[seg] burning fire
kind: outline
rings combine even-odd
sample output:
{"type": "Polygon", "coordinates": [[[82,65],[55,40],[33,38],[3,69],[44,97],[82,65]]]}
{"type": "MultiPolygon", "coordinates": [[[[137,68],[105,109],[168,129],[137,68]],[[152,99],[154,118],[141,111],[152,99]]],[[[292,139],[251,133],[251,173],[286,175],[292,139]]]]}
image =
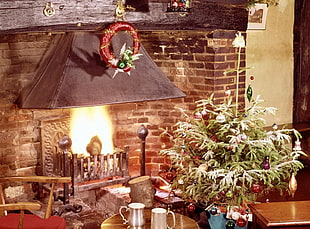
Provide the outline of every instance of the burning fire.
{"type": "Polygon", "coordinates": [[[71,126],[71,131],[70,135],[72,140],[72,152],[79,154],[87,154],[86,148],[92,137],[96,136],[101,140],[102,146],[101,154],[108,154],[113,153],[113,143],[112,139],[113,133],[112,128],[112,124],[107,111],[106,107],[102,106],[97,106],[95,107],[88,107],[76,108],[72,109],[71,126]]]}

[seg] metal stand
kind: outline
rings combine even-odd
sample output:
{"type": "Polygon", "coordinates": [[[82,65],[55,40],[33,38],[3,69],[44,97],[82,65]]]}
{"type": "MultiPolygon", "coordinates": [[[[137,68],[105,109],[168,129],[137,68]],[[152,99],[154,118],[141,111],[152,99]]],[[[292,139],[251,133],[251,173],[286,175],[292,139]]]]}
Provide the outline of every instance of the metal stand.
{"type": "MultiPolygon", "coordinates": [[[[75,213],[78,213],[82,211],[82,206],[80,205],[70,205],[69,202],[69,188],[68,183],[65,183],[64,185],[63,198],[63,202],[64,206],[60,207],[59,211],[54,211],[54,214],[57,215],[61,216],[64,212],[68,212],[71,211],[75,213]]],[[[69,150],[72,144],[72,140],[66,135],[64,135],[59,141],[59,146],[63,151],[63,162],[64,162],[63,166],[64,170],[64,174],[63,174],[65,177],[70,176],[69,169],[68,164],[69,166],[69,157],[68,159],[69,150]]]]}
{"type": "Polygon", "coordinates": [[[141,139],[141,149],[140,166],[141,166],[140,171],[140,175],[143,176],[145,175],[145,141],[148,134],[148,129],[143,125],[141,125],[138,129],[137,133],[139,138],[141,139]]]}

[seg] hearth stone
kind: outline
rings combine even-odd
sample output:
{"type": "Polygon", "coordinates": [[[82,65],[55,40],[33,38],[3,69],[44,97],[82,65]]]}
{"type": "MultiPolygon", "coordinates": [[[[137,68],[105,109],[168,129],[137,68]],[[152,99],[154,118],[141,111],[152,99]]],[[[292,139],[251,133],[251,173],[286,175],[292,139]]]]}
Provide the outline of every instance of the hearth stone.
{"type": "Polygon", "coordinates": [[[74,199],[70,199],[70,204],[73,205],[77,204],[82,205],[83,209],[80,213],[67,212],[62,215],[66,220],[67,224],[67,229],[86,229],[90,228],[93,229],[100,228],[101,223],[106,219],[115,214],[118,213],[120,206],[128,205],[130,203],[130,199],[129,195],[130,189],[126,187],[119,185],[115,185],[93,190],[89,190],[84,192],[80,192],[78,197],[74,197],[74,199]]]}

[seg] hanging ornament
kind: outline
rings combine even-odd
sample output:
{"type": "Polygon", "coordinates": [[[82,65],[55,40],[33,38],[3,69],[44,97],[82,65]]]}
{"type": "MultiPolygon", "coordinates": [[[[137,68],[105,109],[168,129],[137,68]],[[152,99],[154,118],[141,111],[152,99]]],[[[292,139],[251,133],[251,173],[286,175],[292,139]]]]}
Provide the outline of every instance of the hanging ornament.
{"type": "Polygon", "coordinates": [[[226,223],[226,229],[235,229],[235,224],[233,220],[228,220],[226,223]]]}
{"type": "Polygon", "coordinates": [[[233,196],[233,192],[231,191],[229,191],[224,195],[228,198],[232,198],[233,196]]]}
{"type": "Polygon", "coordinates": [[[261,186],[258,184],[253,184],[252,188],[250,189],[255,193],[260,193],[261,191],[261,186]]]}
{"type": "Polygon", "coordinates": [[[246,92],[247,98],[249,102],[251,102],[253,94],[253,90],[252,89],[251,84],[249,84],[246,92]]]}
{"type": "Polygon", "coordinates": [[[204,109],[204,110],[201,111],[201,114],[203,119],[207,119],[208,117],[208,111],[204,109]]]}
{"type": "Polygon", "coordinates": [[[232,219],[235,220],[235,221],[241,217],[241,215],[238,211],[234,211],[231,216],[232,219]]]}
{"type": "Polygon", "coordinates": [[[196,156],[192,156],[192,159],[195,160],[201,160],[201,156],[197,155],[196,156]]]}
{"type": "Polygon", "coordinates": [[[247,135],[245,134],[240,134],[236,137],[240,140],[245,141],[247,139],[247,135]]]}
{"type": "Polygon", "coordinates": [[[187,206],[187,210],[190,212],[194,212],[196,208],[194,204],[192,203],[191,203],[187,206]]]}
{"type": "Polygon", "coordinates": [[[295,140],[295,143],[294,150],[299,151],[301,151],[301,142],[297,140],[296,142],[295,140]]]}
{"type": "Polygon", "coordinates": [[[200,164],[198,168],[198,171],[205,172],[208,170],[208,166],[205,162],[204,164],[200,164]]]}
{"type": "Polygon", "coordinates": [[[168,171],[165,176],[168,181],[172,181],[174,177],[174,174],[170,171],[168,171]]]}
{"type": "Polygon", "coordinates": [[[243,217],[239,217],[236,221],[237,226],[242,227],[246,226],[247,222],[243,217]]]}
{"type": "Polygon", "coordinates": [[[231,90],[226,90],[225,93],[225,94],[228,98],[231,94],[231,90]]]}
{"type": "Polygon", "coordinates": [[[211,206],[210,213],[210,214],[215,215],[219,215],[220,213],[220,209],[215,206],[213,206],[212,208],[211,206]]]}
{"type": "Polygon", "coordinates": [[[222,123],[226,121],[226,117],[222,114],[220,114],[216,117],[216,121],[220,123],[222,123]]]}
{"type": "Polygon", "coordinates": [[[199,112],[197,112],[194,114],[194,118],[200,120],[202,119],[202,114],[199,112]]]}
{"type": "Polygon", "coordinates": [[[289,188],[292,198],[294,198],[295,193],[297,189],[297,181],[294,173],[293,172],[289,182],[289,188]]]}
{"type": "Polygon", "coordinates": [[[263,164],[263,169],[265,170],[269,170],[270,169],[270,165],[269,158],[270,157],[266,156],[263,164]]]}
{"type": "Polygon", "coordinates": [[[215,142],[219,142],[219,141],[216,135],[213,135],[210,139],[215,142]]]}

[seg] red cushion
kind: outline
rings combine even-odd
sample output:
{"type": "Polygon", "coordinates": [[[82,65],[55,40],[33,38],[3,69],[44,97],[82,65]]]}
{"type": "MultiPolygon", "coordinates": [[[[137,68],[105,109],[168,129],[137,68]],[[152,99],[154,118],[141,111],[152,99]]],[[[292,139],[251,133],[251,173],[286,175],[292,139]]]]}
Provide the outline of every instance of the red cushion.
{"type": "MultiPolygon", "coordinates": [[[[57,216],[51,216],[50,218],[46,219],[42,218],[38,216],[29,214],[25,214],[24,217],[24,221],[23,228],[26,229],[43,229],[41,228],[48,229],[66,229],[66,224],[65,220],[61,217],[57,216]]],[[[2,217],[0,217],[0,229],[14,229],[18,228],[18,225],[20,216],[19,214],[11,213],[6,216],[2,217]]]]}

